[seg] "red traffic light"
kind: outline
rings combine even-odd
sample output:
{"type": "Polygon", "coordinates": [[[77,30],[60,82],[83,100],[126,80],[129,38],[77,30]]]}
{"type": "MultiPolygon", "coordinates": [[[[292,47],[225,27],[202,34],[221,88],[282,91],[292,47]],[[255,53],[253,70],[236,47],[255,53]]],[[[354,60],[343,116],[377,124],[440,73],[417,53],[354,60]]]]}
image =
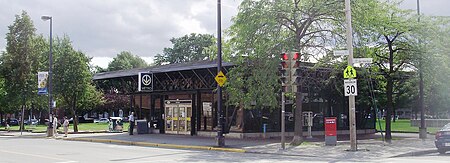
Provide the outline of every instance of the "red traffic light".
{"type": "Polygon", "coordinates": [[[299,59],[300,55],[298,52],[296,52],[292,54],[293,56],[292,55],[292,60],[296,60],[299,59]]]}
{"type": "Polygon", "coordinates": [[[280,56],[282,59],[283,60],[289,60],[289,55],[287,53],[284,53],[280,54],[280,56]]]}

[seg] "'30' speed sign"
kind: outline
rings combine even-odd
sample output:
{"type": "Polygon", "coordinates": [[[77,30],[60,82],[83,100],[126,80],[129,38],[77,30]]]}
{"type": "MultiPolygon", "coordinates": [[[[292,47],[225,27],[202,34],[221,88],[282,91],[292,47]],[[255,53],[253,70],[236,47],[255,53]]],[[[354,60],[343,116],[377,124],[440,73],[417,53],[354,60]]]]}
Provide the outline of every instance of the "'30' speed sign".
{"type": "Polygon", "coordinates": [[[357,80],[355,79],[347,79],[349,80],[344,80],[344,90],[345,96],[357,96],[357,80]]]}

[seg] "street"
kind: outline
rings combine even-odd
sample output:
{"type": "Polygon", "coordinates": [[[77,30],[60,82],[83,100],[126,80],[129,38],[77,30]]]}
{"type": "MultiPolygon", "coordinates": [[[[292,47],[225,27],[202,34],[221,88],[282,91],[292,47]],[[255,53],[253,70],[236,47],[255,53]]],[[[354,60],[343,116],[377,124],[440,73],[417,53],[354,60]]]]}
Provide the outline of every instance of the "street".
{"type": "Polygon", "coordinates": [[[149,147],[144,147],[120,145],[86,142],[57,140],[45,138],[26,138],[1,136],[0,139],[0,162],[5,163],[30,162],[37,163],[43,162],[64,163],[89,162],[352,162],[356,161],[371,162],[448,162],[450,159],[450,154],[440,155],[437,152],[421,156],[387,158],[368,160],[351,160],[330,158],[301,156],[292,156],[272,154],[241,153],[191,150],[170,149],[149,147]]]}

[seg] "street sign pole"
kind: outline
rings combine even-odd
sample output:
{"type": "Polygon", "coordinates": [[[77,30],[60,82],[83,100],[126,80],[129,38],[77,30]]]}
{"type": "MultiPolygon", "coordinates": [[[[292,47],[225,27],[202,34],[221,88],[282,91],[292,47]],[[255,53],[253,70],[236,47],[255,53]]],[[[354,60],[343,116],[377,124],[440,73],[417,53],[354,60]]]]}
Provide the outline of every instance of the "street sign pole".
{"type": "MultiPolygon", "coordinates": [[[[218,83],[217,88],[217,93],[218,97],[217,104],[218,112],[217,116],[218,121],[217,132],[217,136],[216,141],[217,139],[217,144],[220,148],[225,146],[225,139],[223,134],[224,130],[224,126],[222,110],[222,89],[220,85],[218,83]]],[[[222,53],[221,34],[221,0],[217,0],[217,32],[218,38],[217,36],[218,56],[218,60],[217,73],[221,72],[222,64],[222,53]]]]}
{"type": "MultiPolygon", "coordinates": [[[[345,0],[345,11],[347,28],[346,32],[347,38],[347,48],[349,52],[348,61],[348,65],[353,66],[353,52],[352,41],[353,43],[352,36],[352,30],[351,11],[350,0],[345,0]]],[[[356,129],[355,108],[355,96],[351,95],[350,97],[349,95],[349,115],[350,127],[349,125],[350,133],[350,139],[351,151],[356,151],[357,149],[356,134],[356,129]]]]}

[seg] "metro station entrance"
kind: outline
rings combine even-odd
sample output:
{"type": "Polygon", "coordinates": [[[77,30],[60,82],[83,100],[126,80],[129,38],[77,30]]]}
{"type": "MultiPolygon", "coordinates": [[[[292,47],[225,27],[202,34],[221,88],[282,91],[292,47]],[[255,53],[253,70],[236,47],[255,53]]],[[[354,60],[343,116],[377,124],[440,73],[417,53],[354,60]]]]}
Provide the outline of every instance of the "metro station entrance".
{"type": "Polygon", "coordinates": [[[187,135],[190,134],[191,128],[192,106],[192,101],[190,100],[165,100],[165,116],[164,114],[165,122],[165,132],[171,134],[183,134],[187,135]]]}

